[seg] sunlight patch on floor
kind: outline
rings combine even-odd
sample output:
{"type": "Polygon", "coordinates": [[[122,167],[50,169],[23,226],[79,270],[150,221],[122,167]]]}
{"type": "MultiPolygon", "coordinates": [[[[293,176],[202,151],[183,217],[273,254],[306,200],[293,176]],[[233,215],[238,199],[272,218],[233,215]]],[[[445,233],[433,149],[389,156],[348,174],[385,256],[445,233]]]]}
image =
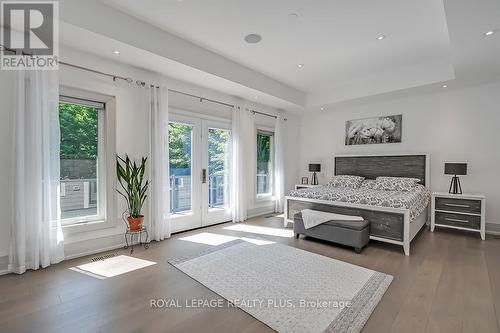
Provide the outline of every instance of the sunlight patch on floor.
{"type": "Polygon", "coordinates": [[[216,234],[204,232],[193,235],[181,238],[178,240],[187,241],[215,246],[219,245],[232,241],[239,239],[238,237],[216,234]]]}
{"type": "Polygon", "coordinates": [[[236,224],[223,228],[223,229],[235,231],[239,231],[244,232],[265,235],[283,237],[289,238],[293,237],[293,230],[289,229],[283,229],[266,227],[244,224],[236,224]]]}
{"type": "Polygon", "coordinates": [[[128,256],[121,255],[103,260],[102,260],[69,268],[71,270],[94,277],[100,279],[104,279],[109,278],[143,268],[156,264],[156,262],[149,261],[128,256]]]}
{"type": "Polygon", "coordinates": [[[258,245],[265,245],[274,244],[275,242],[267,240],[259,239],[249,238],[245,237],[241,237],[240,239],[253,244],[258,245]]]}
{"type": "Polygon", "coordinates": [[[240,239],[247,242],[257,245],[264,245],[273,244],[274,242],[266,240],[244,237],[238,237],[204,232],[193,235],[181,238],[178,240],[186,241],[203,244],[217,246],[229,242],[240,239]]]}

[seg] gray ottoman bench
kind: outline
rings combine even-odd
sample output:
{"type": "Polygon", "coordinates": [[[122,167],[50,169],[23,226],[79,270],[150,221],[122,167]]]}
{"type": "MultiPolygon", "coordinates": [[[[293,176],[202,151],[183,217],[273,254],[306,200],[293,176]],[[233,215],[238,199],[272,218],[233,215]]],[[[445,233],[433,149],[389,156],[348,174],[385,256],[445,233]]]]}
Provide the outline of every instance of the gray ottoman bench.
{"type": "Polygon", "coordinates": [[[344,245],[354,247],[357,254],[360,253],[363,247],[368,244],[370,235],[370,224],[368,220],[360,221],[342,221],[336,220],[329,221],[305,230],[301,212],[294,215],[294,226],[293,226],[295,238],[298,238],[300,234],[311,237],[344,245]]]}

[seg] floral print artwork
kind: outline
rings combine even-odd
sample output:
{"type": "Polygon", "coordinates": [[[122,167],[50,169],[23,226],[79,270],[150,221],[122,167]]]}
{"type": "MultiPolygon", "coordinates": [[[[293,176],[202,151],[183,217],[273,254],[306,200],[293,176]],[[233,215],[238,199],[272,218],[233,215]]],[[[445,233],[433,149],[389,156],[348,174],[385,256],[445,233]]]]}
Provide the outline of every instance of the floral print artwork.
{"type": "Polygon", "coordinates": [[[374,144],[387,143],[397,143],[401,142],[401,135],[402,115],[394,115],[392,116],[388,116],[369,118],[364,119],[352,120],[346,122],[346,129],[345,144],[348,145],[374,144]]]}

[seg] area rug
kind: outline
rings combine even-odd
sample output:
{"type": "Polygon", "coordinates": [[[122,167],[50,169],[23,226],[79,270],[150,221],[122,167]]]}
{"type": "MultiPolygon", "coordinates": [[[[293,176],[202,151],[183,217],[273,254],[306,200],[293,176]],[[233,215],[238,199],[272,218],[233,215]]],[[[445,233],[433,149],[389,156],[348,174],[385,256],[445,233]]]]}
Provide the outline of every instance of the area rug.
{"type": "Polygon", "coordinates": [[[239,307],[277,332],[360,332],[366,322],[392,281],[392,276],[323,256],[277,243],[259,245],[239,240],[217,246],[197,255],[168,261],[174,266],[224,298],[229,306],[239,307]]]}

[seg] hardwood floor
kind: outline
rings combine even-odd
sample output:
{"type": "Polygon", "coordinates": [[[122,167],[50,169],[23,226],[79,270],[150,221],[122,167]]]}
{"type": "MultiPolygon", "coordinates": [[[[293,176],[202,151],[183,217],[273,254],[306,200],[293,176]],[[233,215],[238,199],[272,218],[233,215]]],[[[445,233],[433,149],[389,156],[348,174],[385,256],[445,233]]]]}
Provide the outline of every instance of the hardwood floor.
{"type": "MultiPolygon", "coordinates": [[[[426,228],[417,236],[412,245],[410,258],[403,255],[402,248],[372,241],[360,255],[349,249],[310,239],[262,235],[225,229],[233,224],[224,224],[175,235],[172,239],[157,243],[153,242],[148,250],[137,249],[132,256],[156,262],[155,265],[103,280],[69,270],[74,266],[89,262],[91,257],[79,258],[23,275],[6,275],[0,277],[0,332],[246,332],[273,332],[268,327],[237,308],[150,309],[150,299],[162,298],[167,299],[216,299],[220,297],[167,263],[169,259],[201,252],[211,246],[179,239],[201,233],[211,233],[234,236],[261,237],[393,275],[393,282],[365,326],[363,332],[499,332],[500,308],[500,238],[488,236],[486,241],[481,241],[477,234],[440,229],[431,234],[426,228]]],[[[246,224],[282,229],[282,218],[260,218],[250,219],[246,224]]],[[[129,254],[127,250],[119,249],[108,253],[129,254]]]]}

